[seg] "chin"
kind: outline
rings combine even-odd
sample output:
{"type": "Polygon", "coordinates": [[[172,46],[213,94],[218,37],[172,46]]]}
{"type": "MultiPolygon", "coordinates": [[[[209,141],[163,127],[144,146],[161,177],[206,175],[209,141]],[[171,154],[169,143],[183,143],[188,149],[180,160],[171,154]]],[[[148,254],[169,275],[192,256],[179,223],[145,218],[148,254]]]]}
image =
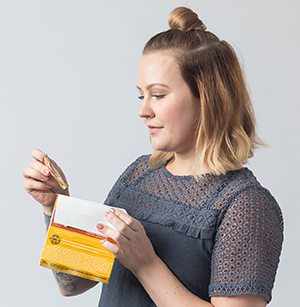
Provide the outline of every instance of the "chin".
{"type": "Polygon", "coordinates": [[[155,144],[152,144],[153,149],[159,151],[167,152],[171,152],[174,150],[172,150],[166,146],[162,146],[160,145],[156,146],[155,144]]]}
{"type": "Polygon", "coordinates": [[[152,146],[154,150],[167,152],[171,152],[175,151],[171,148],[170,144],[167,144],[167,142],[164,142],[160,140],[154,136],[150,136],[150,138],[151,146],[152,146]]]}
{"type": "Polygon", "coordinates": [[[152,142],[151,145],[152,146],[154,150],[161,151],[165,151],[165,150],[164,146],[158,145],[152,142]]]}

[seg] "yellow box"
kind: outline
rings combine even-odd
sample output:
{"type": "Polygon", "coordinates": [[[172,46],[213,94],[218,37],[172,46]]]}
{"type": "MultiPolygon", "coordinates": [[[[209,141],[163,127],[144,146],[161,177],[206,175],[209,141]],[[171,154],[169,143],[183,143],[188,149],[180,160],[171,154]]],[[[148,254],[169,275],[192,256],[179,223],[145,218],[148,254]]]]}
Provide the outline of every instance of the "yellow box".
{"type": "Polygon", "coordinates": [[[96,222],[104,223],[110,227],[114,228],[104,217],[104,212],[108,210],[108,206],[103,205],[65,196],[59,195],[56,200],[54,209],[41,258],[40,264],[45,267],[100,282],[108,283],[111,273],[115,257],[101,245],[101,239],[105,237],[99,233],[96,228],[96,222]]]}

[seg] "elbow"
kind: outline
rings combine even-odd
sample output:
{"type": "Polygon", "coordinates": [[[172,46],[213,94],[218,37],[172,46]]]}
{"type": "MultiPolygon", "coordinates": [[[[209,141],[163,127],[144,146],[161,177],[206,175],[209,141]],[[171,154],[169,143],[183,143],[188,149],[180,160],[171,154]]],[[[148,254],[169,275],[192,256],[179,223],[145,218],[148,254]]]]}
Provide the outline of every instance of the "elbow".
{"type": "Polygon", "coordinates": [[[66,297],[75,296],[81,294],[85,292],[97,284],[97,282],[86,279],[79,277],[67,274],[66,273],[53,271],[57,282],[58,288],[60,292],[61,295],[66,297]]]}
{"type": "Polygon", "coordinates": [[[69,297],[79,295],[87,291],[91,288],[98,284],[98,282],[93,281],[85,279],[84,278],[80,284],[78,280],[74,280],[71,282],[67,284],[63,284],[65,285],[60,284],[59,289],[60,293],[62,296],[69,297]]]}
{"type": "Polygon", "coordinates": [[[60,294],[65,297],[77,296],[76,295],[78,294],[75,292],[70,292],[63,289],[58,289],[60,290],[60,294]]]}

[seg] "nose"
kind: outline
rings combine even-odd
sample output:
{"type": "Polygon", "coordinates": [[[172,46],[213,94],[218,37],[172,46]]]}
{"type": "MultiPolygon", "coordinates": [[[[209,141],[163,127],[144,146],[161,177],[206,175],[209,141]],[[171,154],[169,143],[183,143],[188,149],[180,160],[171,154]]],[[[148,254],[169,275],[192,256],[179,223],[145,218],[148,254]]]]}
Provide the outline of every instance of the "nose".
{"type": "Polygon", "coordinates": [[[155,114],[151,106],[151,104],[149,100],[145,98],[144,98],[141,106],[138,112],[138,116],[142,118],[152,118],[156,115],[155,114]]]}

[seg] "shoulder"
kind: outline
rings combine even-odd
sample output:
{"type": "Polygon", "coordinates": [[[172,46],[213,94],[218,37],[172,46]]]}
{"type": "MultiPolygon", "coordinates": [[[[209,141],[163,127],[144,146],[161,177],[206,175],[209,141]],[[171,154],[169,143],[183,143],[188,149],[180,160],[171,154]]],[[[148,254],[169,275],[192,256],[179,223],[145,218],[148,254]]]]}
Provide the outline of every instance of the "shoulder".
{"type": "Polygon", "coordinates": [[[131,165],[134,166],[146,167],[149,168],[149,160],[151,156],[150,154],[146,154],[148,155],[143,155],[137,158],[131,165]]]}
{"type": "Polygon", "coordinates": [[[147,154],[149,155],[143,155],[139,157],[129,165],[121,175],[118,181],[121,181],[126,185],[132,181],[133,180],[140,176],[150,168],[149,164],[149,160],[151,155],[147,154]]]}
{"type": "Polygon", "coordinates": [[[239,199],[244,199],[246,202],[254,198],[257,202],[260,199],[266,199],[273,204],[277,204],[276,200],[268,189],[262,186],[252,172],[252,171],[245,167],[244,169],[236,171],[229,172],[222,184],[226,186],[227,194],[232,201],[239,199]]]}
{"type": "Polygon", "coordinates": [[[240,212],[247,212],[252,214],[260,212],[261,213],[266,211],[268,218],[275,218],[279,224],[283,224],[282,212],[276,200],[269,190],[261,185],[252,172],[247,168],[242,169],[244,170],[229,172],[228,174],[222,183],[223,185],[223,193],[218,195],[217,203],[223,202],[223,206],[220,207],[219,223],[221,222],[226,214],[240,212]]]}
{"type": "Polygon", "coordinates": [[[150,155],[142,155],[130,164],[127,167],[122,173],[116,181],[109,193],[104,203],[112,205],[112,202],[114,198],[118,198],[120,193],[127,187],[130,185],[131,181],[140,176],[148,169],[150,168],[149,163],[149,161],[150,155]]]}
{"type": "Polygon", "coordinates": [[[247,205],[250,203],[255,207],[263,208],[265,211],[271,209],[275,211],[277,215],[281,217],[281,210],[275,198],[267,188],[262,186],[251,171],[247,168],[244,177],[241,181],[241,187],[239,192],[237,196],[237,200],[242,200],[247,205]]]}

